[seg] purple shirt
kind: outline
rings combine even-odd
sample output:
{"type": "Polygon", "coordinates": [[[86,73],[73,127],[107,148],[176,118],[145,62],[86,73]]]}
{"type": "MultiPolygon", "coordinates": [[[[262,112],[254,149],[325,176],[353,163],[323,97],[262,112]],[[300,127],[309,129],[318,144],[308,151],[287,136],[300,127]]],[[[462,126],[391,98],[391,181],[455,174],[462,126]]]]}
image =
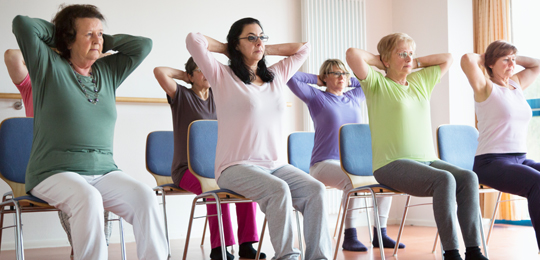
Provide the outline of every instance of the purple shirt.
{"type": "Polygon", "coordinates": [[[312,166],[316,163],[324,160],[333,159],[339,160],[339,129],[342,125],[350,123],[361,123],[361,103],[366,99],[357,79],[351,77],[351,87],[355,88],[339,96],[311,87],[307,84],[317,84],[317,76],[312,74],[297,72],[287,83],[292,92],[304,102],[308,107],[315,126],[315,137],[310,166],[312,166]]]}

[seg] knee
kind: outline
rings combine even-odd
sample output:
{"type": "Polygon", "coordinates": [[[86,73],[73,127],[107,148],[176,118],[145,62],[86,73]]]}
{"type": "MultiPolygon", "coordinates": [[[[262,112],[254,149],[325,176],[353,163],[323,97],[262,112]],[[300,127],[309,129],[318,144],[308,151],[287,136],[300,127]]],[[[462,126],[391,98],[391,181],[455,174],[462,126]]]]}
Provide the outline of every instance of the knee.
{"type": "Polygon", "coordinates": [[[455,191],[456,189],[456,181],[454,177],[450,172],[446,171],[441,171],[437,179],[435,189],[440,188],[451,191],[455,191]]]}
{"type": "Polygon", "coordinates": [[[290,188],[286,182],[282,180],[279,179],[274,181],[270,184],[272,190],[276,192],[274,193],[281,197],[291,197],[290,194],[290,188]]]}
{"type": "Polygon", "coordinates": [[[82,209],[86,209],[90,212],[99,212],[103,210],[103,200],[102,196],[98,190],[93,187],[89,186],[80,190],[72,195],[71,201],[73,201],[71,208],[72,212],[70,213],[74,213],[74,211],[78,211],[82,209]]]}
{"type": "Polygon", "coordinates": [[[141,205],[148,208],[157,205],[156,195],[153,192],[149,187],[141,183],[138,183],[133,186],[133,197],[137,197],[137,204],[141,205]]]}
{"type": "Polygon", "coordinates": [[[305,181],[305,186],[301,188],[303,189],[302,193],[303,193],[308,197],[312,198],[323,201],[325,197],[326,187],[323,183],[315,179],[311,178],[309,180],[305,181]]]}
{"type": "Polygon", "coordinates": [[[478,189],[479,182],[478,180],[478,176],[472,171],[467,170],[463,170],[462,175],[461,173],[460,181],[464,182],[466,185],[471,187],[475,189],[478,189]]]}

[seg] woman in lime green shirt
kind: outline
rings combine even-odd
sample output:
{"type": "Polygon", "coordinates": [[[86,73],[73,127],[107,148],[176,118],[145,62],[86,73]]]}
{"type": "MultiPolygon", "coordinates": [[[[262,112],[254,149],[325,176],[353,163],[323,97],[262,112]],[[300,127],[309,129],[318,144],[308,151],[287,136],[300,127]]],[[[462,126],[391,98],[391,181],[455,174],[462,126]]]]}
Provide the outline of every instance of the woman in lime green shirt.
{"type": "Polygon", "coordinates": [[[372,141],[374,175],[378,182],[403,192],[416,196],[432,196],[434,214],[444,251],[445,260],[461,260],[458,250],[457,225],[458,219],[467,249],[465,260],[485,260],[480,251],[478,180],[474,172],[456,167],[438,159],[434,150],[431,125],[430,99],[433,89],[452,64],[451,54],[436,54],[413,59],[416,45],[412,38],[400,32],[382,37],[377,47],[380,55],[375,55],[359,49],[351,48],[347,51],[347,62],[359,80],[366,97],[372,141]],[[371,65],[386,71],[386,76],[374,70],[371,65]],[[458,207],[456,221],[456,200],[458,207]],[[412,69],[420,69],[414,73],[412,69]]]}

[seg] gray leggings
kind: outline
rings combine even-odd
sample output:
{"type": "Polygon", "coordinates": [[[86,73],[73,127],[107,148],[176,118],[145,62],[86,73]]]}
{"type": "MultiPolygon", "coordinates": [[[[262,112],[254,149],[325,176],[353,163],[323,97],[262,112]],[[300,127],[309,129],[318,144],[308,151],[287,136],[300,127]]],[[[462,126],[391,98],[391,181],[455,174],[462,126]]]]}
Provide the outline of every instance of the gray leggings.
{"type": "Polygon", "coordinates": [[[392,162],[380,168],[374,172],[375,179],[380,183],[414,196],[424,197],[429,196],[433,196],[433,210],[436,223],[444,250],[452,250],[460,248],[457,235],[456,210],[456,200],[457,202],[457,218],[459,222],[466,247],[480,246],[481,234],[479,228],[479,208],[478,179],[474,172],[457,167],[440,160],[433,161],[430,165],[412,160],[404,159],[400,159],[392,162]]]}

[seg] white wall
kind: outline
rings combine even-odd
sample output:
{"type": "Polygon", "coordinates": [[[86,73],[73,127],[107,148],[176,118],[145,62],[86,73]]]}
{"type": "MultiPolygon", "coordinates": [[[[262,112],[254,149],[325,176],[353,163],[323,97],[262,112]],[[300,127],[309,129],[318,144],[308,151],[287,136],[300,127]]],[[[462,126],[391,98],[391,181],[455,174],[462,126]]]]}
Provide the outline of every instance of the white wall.
{"type": "MultiPolygon", "coordinates": [[[[90,1],[100,6],[108,19],[107,30],[117,32],[123,27],[131,33],[148,36],[155,40],[152,53],[135,73],[140,80],[126,81],[120,89],[137,88],[151,88],[149,96],[164,97],[151,74],[152,67],[164,65],[182,68],[188,56],[184,43],[185,34],[189,31],[200,31],[219,40],[224,40],[230,24],[241,17],[252,16],[260,19],[267,34],[271,37],[269,43],[276,43],[301,40],[300,0],[260,0],[256,1],[234,0],[234,8],[229,7],[232,1],[206,0],[202,1],[174,0],[154,2],[129,1],[130,9],[125,9],[119,4],[108,5],[104,0],[90,1]],[[203,13],[204,9],[205,14],[223,22],[216,23],[195,14],[203,13]],[[195,8],[196,3],[204,3],[205,8],[195,8]],[[132,23],[137,19],[145,22],[132,23]],[[148,34],[138,33],[145,30],[148,34]]],[[[438,125],[446,123],[460,123],[471,124],[470,115],[474,115],[474,110],[467,99],[473,95],[467,93],[468,85],[464,83],[459,63],[461,55],[472,50],[472,0],[449,0],[443,1],[421,0],[366,0],[366,16],[367,50],[376,54],[376,45],[381,37],[393,32],[405,32],[416,40],[418,55],[447,52],[453,53],[455,61],[450,71],[437,86],[432,97],[432,123],[434,131],[438,125]]],[[[146,170],[144,162],[145,137],[149,132],[157,130],[172,130],[170,108],[165,104],[139,104],[117,103],[118,117],[115,135],[115,159],[120,168],[152,187],[156,184],[146,170]]],[[[68,245],[55,213],[32,213],[22,217],[25,224],[25,247],[33,247],[68,245]]],[[[48,1],[28,0],[21,4],[0,0],[0,32],[5,36],[0,43],[0,48],[17,48],[16,43],[10,29],[12,16],[23,12],[49,20],[57,8],[58,1],[48,1]]],[[[183,238],[186,233],[188,212],[193,196],[176,196],[168,198],[169,226],[171,238],[183,238]]],[[[287,95],[287,101],[292,103],[287,114],[285,134],[303,129],[302,104],[290,91],[287,95]]],[[[434,226],[433,215],[430,205],[410,210],[408,224],[434,226]]],[[[15,111],[10,107],[15,100],[0,100],[0,120],[14,116],[24,116],[23,111],[15,111]]],[[[402,213],[403,198],[395,198],[389,223],[398,223],[402,213]]],[[[9,88],[9,92],[15,93],[16,89],[10,84],[3,62],[0,66],[0,89],[9,88]]],[[[13,248],[13,236],[7,230],[2,248],[13,248]]],[[[8,191],[7,185],[0,181],[0,193],[8,191]]],[[[202,228],[202,221],[197,221],[196,231],[202,228]]],[[[113,241],[117,241],[117,232],[113,229],[113,241]]],[[[133,240],[132,232],[127,230],[128,239],[133,240]]],[[[431,199],[414,199],[419,203],[431,199]]],[[[269,59],[270,64],[277,59],[269,59]]],[[[193,236],[201,236],[198,231],[193,236]]],[[[140,95],[134,92],[126,94],[140,95]]]]}
{"type": "MultiPolygon", "coordinates": [[[[127,33],[146,36],[152,38],[154,45],[152,52],[139,68],[123,84],[117,93],[121,96],[166,97],[153,76],[152,69],[157,66],[169,66],[183,69],[189,55],[185,48],[185,37],[189,31],[199,31],[223,42],[231,24],[240,18],[251,16],[260,20],[266,33],[270,36],[269,44],[301,41],[300,0],[244,0],[226,1],[216,0],[194,1],[185,0],[145,1],[119,1],[92,0],[83,2],[98,5],[108,21],[105,27],[106,33],[127,33]]],[[[146,137],[149,132],[157,130],[172,130],[171,108],[166,104],[117,103],[118,117],[115,131],[114,148],[114,157],[119,168],[152,188],[156,185],[152,176],[146,171],[144,154],[146,137]]],[[[0,1],[0,31],[4,36],[0,42],[0,49],[18,48],[11,30],[11,21],[16,14],[23,14],[50,20],[57,10],[61,0],[47,1],[30,0],[26,1],[0,1]]],[[[25,247],[68,246],[67,238],[59,223],[56,213],[32,213],[23,215],[25,247]]],[[[173,196],[168,199],[169,232],[172,239],[185,237],[191,204],[193,196],[173,196]]],[[[293,103],[293,107],[287,107],[285,122],[284,137],[294,130],[301,130],[302,123],[296,120],[297,107],[293,103]]],[[[10,117],[25,115],[22,110],[16,111],[11,107],[15,100],[0,99],[0,120],[10,117]]],[[[0,65],[0,92],[17,93],[7,74],[3,61],[0,65]]],[[[3,237],[2,249],[12,249],[14,245],[12,231],[6,230],[3,237]]],[[[193,236],[200,237],[204,222],[196,219],[193,236]]],[[[127,240],[134,241],[131,225],[125,225],[127,240]]],[[[4,182],[0,182],[0,194],[6,193],[10,189],[4,182]]],[[[296,97],[288,91],[286,102],[293,102],[296,97]]],[[[114,228],[112,242],[117,242],[118,231],[114,228]]],[[[281,57],[269,57],[268,62],[273,64],[281,57]]],[[[259,213],[259,224],[263,221],[264,215],[259,213]]],[[[82,1],[67,1],[67,3],[82,3],[82,1]]],[[[6,224],[11,223],[11,218],[7,217],[6,224]]],[[[225,63],[223,57],[218,58],[225,63]]],[[[201,208],[200,214],[206,210],[201,208]]]]}

